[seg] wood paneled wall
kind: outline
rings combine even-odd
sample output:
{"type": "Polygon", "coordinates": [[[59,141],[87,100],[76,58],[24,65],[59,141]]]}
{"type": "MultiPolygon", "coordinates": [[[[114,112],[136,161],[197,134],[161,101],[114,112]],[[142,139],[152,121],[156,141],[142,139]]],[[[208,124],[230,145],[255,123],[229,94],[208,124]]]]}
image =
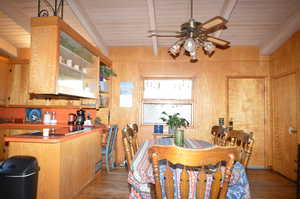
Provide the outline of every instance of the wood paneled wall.
{"type": "MultiPolygon", "coordinates": [[[[271,57],[270,68],[270,74],[271,78],[274,78],[287,75],[291,73],[296,73],[297,77],[297,91],[298,99],[300,99],[300,76],[299,72],[300,68],[300,29],[298,32],[294,33],[290,39],[285,42],[282,46],[273,53],[271,57]]],[[[299,129],[300,127],[300,117],[298,113],[297,118],[297,124],[296,128],[298,129],[298,134],[297,138],[299,145],[300,143],[299,129]]],[[[300,105],[298,101],[297,104],[297,112],[300,113],[300,105]]]]}
{"type": "Polygon", "coordinates": [[[293,180],[297,179],[297,159],[298,144],[300,144],[300,138],[299,134],[300,124],[300,101],[299,103],[300,95],[300,75],[299,71],[300,67],[300,30],[295,33],[278,49],[272,54],[270,67],[271,85],[272,98],[271,109],[271,129],[273,137],[273,151],[272,164],[274,170],[293,180]],[[289,131],[291,127],[297,130],[293,132],[289,131]]]}
{"type": "MultiPolygon", "coordinates": [[[[128,122],[137,122],[141,125],[141,111],[142,81],[143,77],[155,76],[184,77],[194,77],[194,94],[195,98],[194,105],[194,121],[193,127],[186,130],[185,136],[210,141],[210,128],[214,125],[218,123],[218,118],[224,117],[227,124],[226,111],[226,82],[228,76],[234,77],[253,76],[251,77],[263,76],[268,77],[269,73],[269,58],[260,56],[258,48],[249,46],[239,46],[223,50],[217,50],[212,57],[208,57],[199,50],[199,61],[191,64],[189,56],[181,55],[174,60],[167,52],[168,48],[162,47],[158,56],[153,56],[151,47],[110,47],[109,56],[113,62],[113,70],[117,73],[117,77],[112,78],[112,89],[111,124],[118,124],[121,130],[128,122]],[[130,108],[119,107],[119,83],[122,81],[129,81],[134,83],[133,102],[133,106],[130,108]]],[[[139,140],[141,141],[152,137],[153,126],[140,126],[139,140]]],[[[122,133],[119,133],[117,144],[118,153],[117,158],[118,161],[123,160],[123,148],[120,138],[122,133]]],[[[269,165],[269,161],[267,157],[265,166],[269,165]]],[[[268,127],[264,133],[269,134],[268,127]]]]}

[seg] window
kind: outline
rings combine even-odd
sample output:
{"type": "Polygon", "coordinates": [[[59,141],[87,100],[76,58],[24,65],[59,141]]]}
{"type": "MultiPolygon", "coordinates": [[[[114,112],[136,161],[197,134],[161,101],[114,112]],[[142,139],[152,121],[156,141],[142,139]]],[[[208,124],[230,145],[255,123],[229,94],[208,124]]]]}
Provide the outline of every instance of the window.
{"type": "Polygon", "coordinates": [[[186,118],[191,124],[192,122],[192,79],[184,78],[158,78],[160,79],[152,78],[144,78],[143,101],[143,125],[150,125],[160,123],[164,123],[160,119],[162,116],[162,112],[164,111],[170,114],[180,113],[180,116],[186,118]]]}

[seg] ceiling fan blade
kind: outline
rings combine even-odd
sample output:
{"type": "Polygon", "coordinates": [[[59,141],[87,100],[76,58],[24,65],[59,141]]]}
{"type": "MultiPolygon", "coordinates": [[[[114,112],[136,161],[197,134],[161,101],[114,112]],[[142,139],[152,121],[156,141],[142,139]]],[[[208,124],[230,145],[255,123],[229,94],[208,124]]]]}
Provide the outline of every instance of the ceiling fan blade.
{"type": "Polygon", "coordinates": [[[206,40],[211,42],[217,45],[224,47],[228,46],[228,45],[231,43],[225,40],[220,39],[215,37],[209,36],[207,36],[206,40]]]}
{"type": "Polygon", "coordinates": [[[217,16],[205,22],[199,26],[203,31],[207,31],[211,29],[213,29],[215,31],[225,26],[225,25],[228,21],[223,18],[224,17],[217,16]]]}

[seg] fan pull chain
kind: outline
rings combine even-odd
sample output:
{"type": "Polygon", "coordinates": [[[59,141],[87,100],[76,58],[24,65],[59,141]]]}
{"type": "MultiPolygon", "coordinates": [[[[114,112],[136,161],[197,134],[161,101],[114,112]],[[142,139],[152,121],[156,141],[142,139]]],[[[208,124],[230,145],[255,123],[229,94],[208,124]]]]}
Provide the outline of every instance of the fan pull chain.
{"type": "Polygon", "coordinates": [[[191,20],[193,17],[193,0],[191,0],[191,20]]]}

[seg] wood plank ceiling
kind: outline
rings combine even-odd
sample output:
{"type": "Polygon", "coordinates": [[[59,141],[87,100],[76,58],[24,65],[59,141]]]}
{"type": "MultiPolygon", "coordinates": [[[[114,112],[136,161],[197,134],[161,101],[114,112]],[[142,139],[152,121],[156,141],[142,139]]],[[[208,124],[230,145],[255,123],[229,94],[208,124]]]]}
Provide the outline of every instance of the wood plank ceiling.
{"type": "MultiPolygon", "coordinates": [[[[152,46],[152,39],[148,37],[147,31],[150,29],[150,21],[148,11],[149,2],[153,1],[155,17],[156,29],[161,30],[179,30],[181,24],[187,21],[190,15],[190,0],[87,0],[72,0],[72,4],[80,4],[80,7],[88,20],[95,28],[97,34],[101,35],[103,41],[106,46],[152,46]]],[[[237,45],[249,45],[261,47],[270,37],[274,37],[285,24],[290,16],[300,13],[300,0],[194,0],[194,18],[199,21],[203,22],[215,16],[222,14],[226,2],[231,1],[236,1],[232,11],[230,10],[230,17],[227,29],[222,32],[221,38],[230,41],[232,46],[237,45]]],[[[28,19],[28,24],[30,21],[30,17],[37,15],[37,0],[0,0],[7,1],[7,7],[11,7],[16,12],[22,12],[28,19]]],[[[89,34],[84,28],[85,26],[77,20],[75,15],[68,5],[65,5],[64,20],[73,27],[86,38],[91,41],[89,34]]],[[[14,41],[8,35],[15,35],[15,37],[26,37],[23,35],[14,33],[14,29],[8,29],[0,32],[0,36],[5,38],[17,47],[24,47],[27,41],[21,44],[14,41]]],[[[170,38],[158,38],[158,46],[170,46],[177,39],[168,37],[170,38]]],[[[5,27],[4,20],[0,20],[0,31],[5,27]]],[[[8,15],[12,15],[12,13],[4,13],[8,15]]],[[[4,17],[2,13],[0,17],[4,17]]]]}

